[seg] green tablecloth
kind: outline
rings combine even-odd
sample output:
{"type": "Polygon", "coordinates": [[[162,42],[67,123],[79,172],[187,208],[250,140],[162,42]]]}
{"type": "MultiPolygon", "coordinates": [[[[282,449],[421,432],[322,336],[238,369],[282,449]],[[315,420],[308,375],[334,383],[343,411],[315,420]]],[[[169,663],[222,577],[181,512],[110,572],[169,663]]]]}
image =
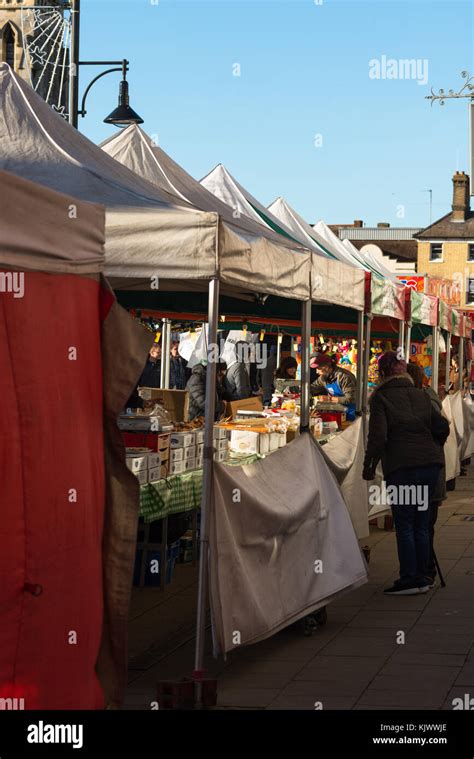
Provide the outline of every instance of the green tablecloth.
{"type": "Polygon", "coordinates": [[[140,487],[140,516],[144,517],[144,522],[151,522],[155,520],[162,519],[169,515],[199,509],[201,501],[203,470],[195,470],[180,475],[176,475],[140,487]]]}

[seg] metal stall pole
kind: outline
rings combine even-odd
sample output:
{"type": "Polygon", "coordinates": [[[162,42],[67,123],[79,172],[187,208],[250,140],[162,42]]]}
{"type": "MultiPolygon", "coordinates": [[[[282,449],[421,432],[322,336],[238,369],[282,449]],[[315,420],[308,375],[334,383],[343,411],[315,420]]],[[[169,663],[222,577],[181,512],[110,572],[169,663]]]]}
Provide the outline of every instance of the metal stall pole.
{"type": "Polygon", "coordinates": [[[404,355],[406,363],[409,363],[410,359],[411,342],[412,322],[410,321],[406,323],[405,343],[404,346],[404,355]]]}
{"type": "Polygon", "coordinates": [[[302,302],[302,340],[301,363],[301,397],[300,420],[300,432],[309,430],[310,414],[310,365],[309,367],[310,353],[311,323],[311,300],[302,302]]]}
{"type": "Polygon", "coordinates": [[[434,391],[438,393],[439,383],[439,326],[433,326],[432,331],[432,379],[431,386],[434,391]]]}
{"type": "Polygon", "coordinates": [[[357,388],[356,411],[359,415],[362,410],[363,382],[364,353],[363,350],[364,328],[364,312],[359,310],[358,315],[357,344],[357,388]]]}
{"type": "Polygon", "coordinates": [[[166,367],[165,366],[166,344],[166,319],[164,318],[162,319],[161,342],[161,361],[160,384],[160,388],[164,388],[165,386],[166,367]]]}
{"type": "Polygon", "coordinates": [[[449,378],[450,371],[451,355],[451,333],[447,332],[446,349],[446,356],[445,379],[445,384],[446,392],[450,391],[449,390],[450,379],[449,378]]]}
{"type": "Polygon", "coordinates": [[[401,321],[400,320],[399,327],[398,347],[402,349],[399,353],[399,358],[400,356],[401,355],[406,355],[405,346],[405,322],[401,321]]]}
{"type": "Polygon", "coordinates": [[[370,361],[371,326],[372,315],[367,313],[365,320],[365,335],[364,358],[364,364],[362,381],[363,385],[362,390],[362,410],[365,415],[367,413],[368,389],[368,372],[370,361]]]}
{"type": "Polygon", "coordinates": [[[280,365],[281,361],[281,341],[282,337],[278,331],[277,338],[277,369],[280,365]]]}
{"type": "MultiPolygon", "coordinates": [[[[164,358],[165,372],[164,379],[164,383],[163,387],[166,389],[169,389],[170,375],[170,361],[171,339],[171,320],[165,319],[164,329],[164,333],[166,337],[165,342],[165,349],[166,353],[164,358]]],[[[162,359],[163,362],[163,356],[162,359]]]]}
{"type": "Polygon", "coordinates": [[[458,350],[459,366],[460,388],[461,392],[464,392],[463,376],[464,366],[464,350],[465,338],[461,336],[459,340],[459,348],[458,350]]]}
{"type": "Polygon", "coordinates": [[[206,402],[205,425],[203,457],[203,484],[201,506],[201,537],[196,628],[195,661],[193,676],[195,684],[195,702],[197,706],[202,706],[202,688],[205,636],[206,611],[208,595],[209,528],[214,456],[213,437],[213,430],[215,414],[216,380],[216,352],[214,347],[217,343],[218,316],[219,302],[219,281],[216,277],[209,282],[208,311],[208,341],[207,350],[208,360],[206,376],[206,402]]]}

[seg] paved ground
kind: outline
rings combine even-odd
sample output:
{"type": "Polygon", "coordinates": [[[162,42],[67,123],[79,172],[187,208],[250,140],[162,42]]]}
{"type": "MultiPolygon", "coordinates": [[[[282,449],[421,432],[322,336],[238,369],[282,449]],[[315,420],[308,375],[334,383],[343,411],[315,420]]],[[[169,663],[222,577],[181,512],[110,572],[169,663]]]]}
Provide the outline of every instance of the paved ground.
{"type": "MultiPolygon", "coordinates": [[[[452,699],[474,694],[474,466],[470,466],[467,477],[458,478],[456,488],[440,511],[437,533],[437,554],[447,579],[447,588],[437,587],[428,594],[412,597],[385,597],[381,591],[397,576],[395,533],[372,528],[371,536],[364,543],[371,545],[370,582],[328,607],[328,623],[311,638],[304,638],[293,630],[287,630],[262,643],[232,653],[225,662],[212,659],[208,640],[206,665],[210,674],[218,676],[218,707],[225,709],[315,709],[319,701],[324,709],[452,709],[452,699]]],[[[125,708],[148,709],[155,696],[157,680],[188,675],[193,668],[196,585],[196,569],[183,564],[166,594],[150,588],[134,591],[130,631],[130,675],[125,708]]]]}

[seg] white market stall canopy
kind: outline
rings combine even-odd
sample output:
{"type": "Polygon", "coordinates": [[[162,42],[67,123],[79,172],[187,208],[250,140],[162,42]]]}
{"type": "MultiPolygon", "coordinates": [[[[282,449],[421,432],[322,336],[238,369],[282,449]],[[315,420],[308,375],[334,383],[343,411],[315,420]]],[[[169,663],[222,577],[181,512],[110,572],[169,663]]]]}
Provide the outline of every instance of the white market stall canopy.
{"type": "Polygon", "coordinates": [[[336,251],[332,252],[331,244],[322,239],[312,228],[283,198],[279,196],[268,208],[297,238],[302,241],[318,254],[321,248],[330,253],[331,257],[325,260],[319,255],[318,258],[313,258],[313,277],[312,294],[313,300],[320,301],[326,300],[337,305],[348,306],[348,300],[347,294],[351,292],[350,306],[359,311],[364,311],[365,291],[365,272],[360,268],[342,262],[336,251]]]}
{"type": "Polygon", "coordinates": [[[0,168],[77,198],[102,203],[106,208],[106,260],[105,273],[114,280],[126,277],[128,285],[143,282],[149,289],[152,276],[162,280],[204,282],[217,274],[222,282],[243,291],[278,295],[304,301],[310,297],[311,254],[290,241],[280,240],[274,241],[262,236],[255,241],[249,233],[221,222],[219,214],[197,209],[147,181],[113,159],[67,123],[5,64],[0,64],[0,168]]]}
{"type": "MultiPolygon", "coordinates": [[[[291,239],[313,251],[312,262],[312,274],[311,295],[313,300],[322,303],[347,306],[347,287],[355,275],[347,271],[349,267],[343,267],[340,260],[336,261],[325,245],[324,240],[320,245],[317,235],[310,238],[297,230],[295,225],[289,226],[286,221],[273,214],[271,210],[266,208],[241,185],[235,179],[221,163],[201,180],[201,184],[223,202],[227,203],[235,214],[245,216],[256,221],[261,225],[277,231],[280,235],[291,239]]],[[[359,292],[359,297],[349,306],[363,310],[363,298],[359,292]]]]}
{"type": "Polygon", "coordinates": [[[368,251],[359,251],[347,237],[342,243],[351,254],[360,261],[362,265],[370,270],[374,274],[394,282],[399,282],[395,274],[388,269],[385,265],[368,251]]]}
{"type": "Polygon", "coordinates": [[[346,263],[368,271],[370,270],[368,266],[360,261],[358,257],[354,257],[351,251],[347,250],[342,241],[334,233],[324,221],[320,220],[314,227],[314,231],[325,241],[327,245],[330,245],[332,250],[336,250],[340,259],[346,263]]]}

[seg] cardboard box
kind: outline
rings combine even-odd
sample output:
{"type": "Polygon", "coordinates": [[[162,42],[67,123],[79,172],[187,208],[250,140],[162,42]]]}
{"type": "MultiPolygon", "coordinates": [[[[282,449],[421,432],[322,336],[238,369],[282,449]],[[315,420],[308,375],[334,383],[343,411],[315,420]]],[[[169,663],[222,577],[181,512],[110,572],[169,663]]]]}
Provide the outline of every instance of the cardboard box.
{"type": "Polygon", "coordinates": [[[236,401],[227,402],[226,406],[225,415],[227,417],[232,416],[232,418],[235,418],[239,409],[246,410],[262,411],[263,407],[262,402],[260,397],[255,396],[250,398],[245,399],[236,401]]]}
{"type": "Polygon", "coordinates": [[[287,441],[286,433],[273,433],[277,435],[278,435],[279,441],[278,440],[279,446],[279,447],[283,447],[286,445],[287,441]]]}
{"type": "Polygon", "coordinates": [[[161,467],[159,466],[154,468],[150,468],[148,471],[148,481],[150,482],[154,482],[161,479],[161,467]]]}
{"type": "Polygon", "coordinates": [[[219,451],[227,451],[228,449],[228,440],[226,439],[221,439],[223,440],[219,440],[215,441],[214,447],[219,451]]]}
{"type": "Polygon", "coordinates": [[[195,432],[176,432],[170,434],[170,445],[171,449],[175,448],[193,446],[195,442],[195,432]]]}
{"type": "Polygon", "coordinates": [[[186,449],[181,448],[177,448],[175,449],[171,449],[170,452],[170,462],[173,463],[184,460],[184,450],[186,449]]]}
{"type": "Polygon", "coordinates": [[[202,457],[203,455],[204,443],[201,443],[196,445],[196,456],[198,457],[202,457]]]}
{"type": "Polygon", "coordinates": [[[190,458],[185,461],[184,462],[184,471],[190,471],[196,469],[196,459],[194,458],[190,458]]]}
{"type": "Polygon", "coordinates": [[[280,433],[273,432],[269,434],[270,441],[269,439],[269,449],[271,452],[277,450],[280,446],[280,438],[282,437],[281,433],[280,433]]]}
{"type": "Polygon", "coordinates": [[[150,453],[148,456],[148,467],[149,469],[153,469],[161,466],[161,457],[159,453],[150,453]]]}
{"type": "Polygon", "coordinates": [[[189,413],[189,393],[185,390],[171,390],[167,389],[140,387],[139,392],[140,396],[145,400],[153,400],[159,402],[169,414],[172,421],[188,421],[189,413]]]}
{"type": "Polygon", "coordinates": [[[130,471],[136,474],[136,473],[148,470],[148,455],[144,456],[126,456],[126,464],[130,471]]]}
{"type": "Polygon", "coordinates": [[[286,442],[287,444],[291,442],[300,434],[299,431],[294,431],[288,430],[286,433],[286,442]]]}
{"type": "Polygon", "coordinates": [[[203,468],[203,457],[202,455],[200,456],[196,456],[196,469],[200,469],[203,468]]]}
{"type": "MultiPolygon", "coordinates": [[[[260,440],[259,442],[260,435],[259,433],[246,430],[231,430],[230,441],[230,449],[239,453],[246,453],[250,454],[255,453],[260,453],[260,440]]],[[[225,453],[222,449],[216,453],[225,453]]]]}
{"type": "Polygon", "coordinates": [[[138,480],[140,485],[144,485],[147,484],[148,480],[148,471],[147,469],[136,472],[135,475],[138,480]]]}
{"type": "Polygon", "coordinates": [[[195,431],[195,441],[197,445],[205,443],[204,442],[204,431],[203,429],[199,429],[195,431]]]}
{"type": "Polygon", "coordinates": [[[186,461],[190,459],[195,459],[196,457],[196,447],[197,446],[193,445],[182,449],[184,453],[184,460],[186,461]]]}
{"type": "Polygon", "coordinates": [[[182,474],[185,470],[185,462],[183,461],[176,461],[170,463],[169,472],[170,475],[182,474]]]}
{"type": "Polygon", "coordinates": [[[227,435],[228,431],[225,427],[214,426],[213,431],[213,438],[214,440],[223,439],[227,439],[227,435]]]}
{"type": "Polygon", "coordinates": [[[158,440],[157,445],[158,450],[160,450],[169,447],[170,443],[170,433],[162,433],[157,436],[158,440]]]}
{"type": "Polygon", "coordinates": [[[257,452],[261,454],[266,454],[270,452],[270,441],[271,433],[266,434],[254,433],[259,435],[258,442],[257,452]]]}
{"type": "Polygon", "coordinates": [[[228,456],[228,455],[227,451],[217,451],[214,455],[214,461],[217,462],[222,462],[226,460],[228,456]]]}

